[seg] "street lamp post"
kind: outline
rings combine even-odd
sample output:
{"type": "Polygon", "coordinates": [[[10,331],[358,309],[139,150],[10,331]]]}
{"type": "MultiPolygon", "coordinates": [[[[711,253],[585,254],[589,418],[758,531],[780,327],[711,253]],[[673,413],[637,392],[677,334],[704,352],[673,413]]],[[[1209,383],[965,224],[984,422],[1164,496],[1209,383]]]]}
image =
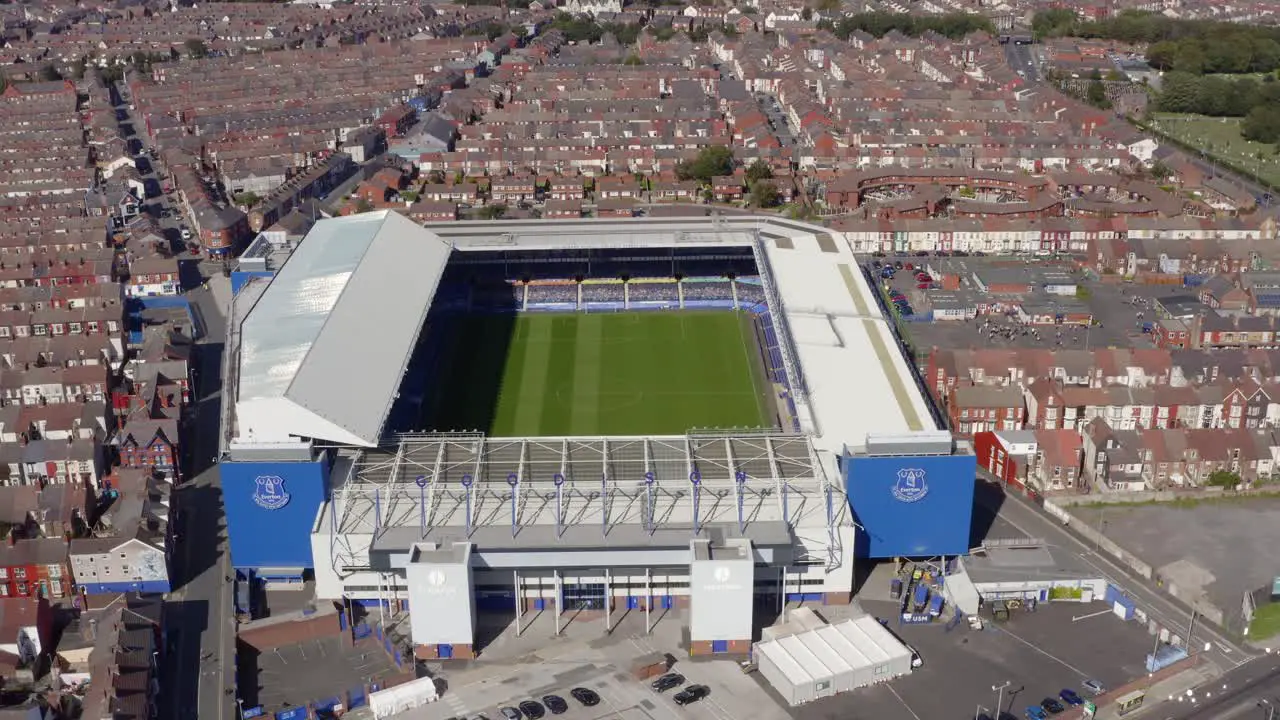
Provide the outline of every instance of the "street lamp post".
{"type": "Polygon", "coordinates": [[[978,720],[982,712],[988,709],[978,704],[975,713],[974,720],[978,720]]]}
{"type": "Polygon", "coordinates": [[[998,718],[1003,709],[1003,691],[1012,684],[1009,680],[1000,685],[992,685],[992,691],[997,693],[997,701],[995,711],[998,718]]]}

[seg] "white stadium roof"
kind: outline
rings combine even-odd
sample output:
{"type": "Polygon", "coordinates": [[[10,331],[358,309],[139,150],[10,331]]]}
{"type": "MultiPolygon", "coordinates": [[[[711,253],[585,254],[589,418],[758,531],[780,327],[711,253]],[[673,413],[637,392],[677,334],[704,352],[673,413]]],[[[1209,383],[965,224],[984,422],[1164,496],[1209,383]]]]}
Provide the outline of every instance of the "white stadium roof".
{"type": "Polygon", "coordinates": [[[321,221],[312,229],[249,311],[240,328],[238,380],[236,407],[239,438],[251,442],[287,442],[292,435],[355,445],[376,446],[452,247],[436,234],[389,210],[321,221]]]}
{"type": "MultiPolygon", "coordinates": [[[[754,245],[772,283],[771,306],[787,321],[778,329],[795,341],[784,346],[789,375],[801,385],[796,395],[802,429],[814,436],[814,447],[823,454],[840,455],[846,446],[860,447],[869,435],[937,430],[924,397],[867,280],[843,237],[818,226],[763,216],[508,221],[432,223],[422,227],[390,211],[322,221],[315,226],[247,314],[239,338],[238,392],[233,429],[236,443],[245,446],[287,443],[298,437],[369,447],[376,445],[451,251],[743,246],[754,245]]],[[[228,349],[235,352],[235,327],[228,349]]]]}

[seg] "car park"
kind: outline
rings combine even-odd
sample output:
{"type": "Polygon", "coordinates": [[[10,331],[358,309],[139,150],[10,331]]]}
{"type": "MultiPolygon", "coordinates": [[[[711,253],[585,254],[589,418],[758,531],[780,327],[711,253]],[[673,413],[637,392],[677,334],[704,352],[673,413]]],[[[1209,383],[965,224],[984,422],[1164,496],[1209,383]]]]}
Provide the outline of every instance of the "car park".
{"type": "Polygon", "coordinates": [[[570,695],[581,704],[586,707],[592,707],[600,703],[601,699],[599,695],[594,691],[590,689],[581,687],[576,687],[571,690],[570,695]]]}
{"type": "Polygon", "coordinates": [[[673,701],[678,705],[682,706],[697,702],[710,695],[710,690],[706,685],[688,685],[673,697],[673,701]]]}
{"type": "Polygon", "coordinates": [[[563,698],[557,695],[547,695],[542,698],[542,702],[551,713],[557,715],[562,714],[568,710],[568,704],[563,698]]]}
{"type": "Polygon", "coordinates": [[[507,706],[500,708],[500,714],[507,720],[522,720],[523,716],[521,712],[515,708],[507,706]]]}
{"type": "Polygon", "coordinates": [[[1041,706],[1047,713],[1055,715],[1063,712],[1065,708],[1061,702],[1056,698],[1048,697],[1041,700],[1041,706]]]}
{"type": "Polygon", "coordinates": [[[651,684],[652,689],[658,692],[664,692],[679,686],[685,682],[685,678],[681,675],[676,673],[669,673],[660,677],[651,684]]]}
{"type": "Polygon", "coordinates": [[[1059,693],[1059,697],[1066,705],[1073,706],[1078,706],[1083,704],[1083,700],[1073,689],[1066,688],[1059,693]]]}
{"type": "Polygon", "coordinates": [[[527,700],[520,703],[518,709],[530,720],[538,720],[546,715],[544,707],[537,701],[527,700]]]}

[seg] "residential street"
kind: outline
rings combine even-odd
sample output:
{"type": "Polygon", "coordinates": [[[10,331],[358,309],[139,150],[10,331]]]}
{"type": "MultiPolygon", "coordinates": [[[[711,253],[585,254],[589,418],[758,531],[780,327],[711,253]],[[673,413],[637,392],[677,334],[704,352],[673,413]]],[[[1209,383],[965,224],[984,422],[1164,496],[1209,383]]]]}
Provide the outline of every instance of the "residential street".
{"type": "Polygon", "coordinates": [[[189,435],[190,460],[198,473],[178,490],[178,506],[184,510],[184,523],[179,527],[178,582],[169,602],[169,633],[174,639],[174,661],[167,669],[174,674],[165,685],[171,694],[162,707],[174,718],[190,716],[190,708],[196,707],[201,719],[222,720],[237,717],[233,690],[235,666],[232,584],[225,581],[231,572],[217,464],[212,462],[218,451],[219,420],[221,404],[221,364],[225,325],[224,304],[230,298],[230,280],[218,274],[208,280],[210,289],[196,288],[186,295],[202,316],[206,334],[197,344],[196,412],[189,435]]]}

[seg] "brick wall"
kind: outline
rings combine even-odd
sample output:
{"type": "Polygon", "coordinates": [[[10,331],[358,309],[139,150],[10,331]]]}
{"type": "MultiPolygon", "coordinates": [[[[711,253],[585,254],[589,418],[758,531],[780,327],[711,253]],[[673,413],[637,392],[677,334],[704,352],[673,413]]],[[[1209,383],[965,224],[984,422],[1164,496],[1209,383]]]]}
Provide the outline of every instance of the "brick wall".
{"type": "Polygon", "coordinates": [[[336,636],[342,633],[337,613],[321,613],[314,617],[293,621],[272,623],[263,625],[251,625],[243,627],[237,635],[240,640],[260,651],[297,643],[309,639],[336,636]]]}

